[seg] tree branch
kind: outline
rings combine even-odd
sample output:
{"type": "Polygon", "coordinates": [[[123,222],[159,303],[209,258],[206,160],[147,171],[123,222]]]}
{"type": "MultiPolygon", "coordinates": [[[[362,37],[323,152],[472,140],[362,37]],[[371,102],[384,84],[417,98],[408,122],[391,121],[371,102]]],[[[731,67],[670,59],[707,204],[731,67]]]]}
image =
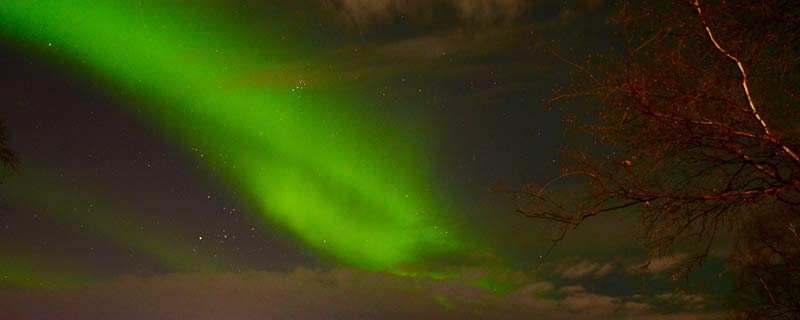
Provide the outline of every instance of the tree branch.
{"type": "Polygon", "coordinates": [[[704,14],[698,0],[693,0],[692,4],[695,9],[700,20],[709,38],[719,52],[736,63],[740,73],[742,81],[741,85],[748,102],[750,108],[753,115],[759,123],[765,134],[771,139],[773,143],[777,144],[793,159],[796,164],[800,164],[800,156],[788,146],[780,143],[776,137],[772,133],[765,121],[759,112],[751,96],[747,79],[747,73],[741,60],[722,47],[711,30],[704,14]]]}

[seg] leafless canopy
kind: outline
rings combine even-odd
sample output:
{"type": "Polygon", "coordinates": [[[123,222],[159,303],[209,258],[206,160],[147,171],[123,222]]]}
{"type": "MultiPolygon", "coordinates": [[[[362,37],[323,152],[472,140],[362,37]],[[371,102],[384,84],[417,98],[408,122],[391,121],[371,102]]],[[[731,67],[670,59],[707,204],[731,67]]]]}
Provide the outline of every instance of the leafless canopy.
{"type": "Polygon", "coordinates": [[[800,100],[800,41],[800,2],[791,0],[731,1],[672,0],[668,1],[632,1],[619,4],[618,23],[624,46],[618,53],[592,57],[584,61],[575,61],[556,53],[556,57],[576,68],[576,79],[570,91],[558,93],[551,103],[558,104],[588,97],[599,103],[575,125],[592,133],[595,145],[585,150],[567,151],[569,161],[561,176],[542,185],[531,185],[515,192],[519,212],[529,217],[557,222],[562,226],[559,238],[591,217],[624,209],[643,213],[642,237],[652,254],[657,255],[679,243],[692,243],[697,250],[696,262],[706,255],[721,226],[732,226],[744,216],[768,211],[778,205],[790,212],[800,212],[800,100]],[[585,178],[584,197],[568,206],[560,196],[549,191],[553,185],[575,175],[585,178]]]}

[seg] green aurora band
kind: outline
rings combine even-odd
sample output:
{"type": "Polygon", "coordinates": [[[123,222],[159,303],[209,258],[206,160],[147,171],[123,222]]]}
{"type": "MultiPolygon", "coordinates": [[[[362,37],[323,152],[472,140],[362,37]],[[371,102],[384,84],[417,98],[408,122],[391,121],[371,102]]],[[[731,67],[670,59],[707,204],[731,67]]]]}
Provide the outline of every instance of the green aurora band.
{"type": "Polygon", "coordinates": [[[42,258],[24,251],[33,251],[31,247],[26,247],[21,251],[19,247],[11,248],[0,245],[0,288],[7,286],[37,291],[56,291],[91,282],[97,280],[73,265],[64,263],[56,259],[42,258]]]}
{"type": "MultiPolygon", "coordinates": [[[[188,272],[222,272],[233,269],[227,266],[239,266],[235,259],[223,255],[220,259],[215,259],[209,254],[190,245],[190,241],[186,236],[180,237],[174,230],[143,221],[134,209],[133,205],[106,193],[101,192],[99,188],[86,181],[74,181],[66,182],[61,179],[52,179],[58,175],[54,173],[38,175],[25,172],[10,181],[9,193],[13,197],[30,205],[32,209],[42,213],[52,220],[83,229],[119,245],[127,247],[139,254],[159,263],[170,270],[188,272]]],[[[36,171],[47,172],[47,169],[36,168],[36,171]]],[[[11,263],[17,259],[9,259],[11,263]]],[[[60,267],[64,267],[63,263],[59,263],[60,267]]]]}
{"type": "Polygon", "coordinates": [[[247,31],[244,26],[219,18],[212,7],[196,7],[165,2],[101,1],[20,1],[0,1],[0,35],[23,43],[46,56],[53,56],[98,79],[114,94],[121,92],[170,136],[203,157],[209,169],[246,198],[268,225],[277,224],[290,230],[306,243],[348,265],[365,268],[389,270],[433,255],[469,251],[448,223],[456,211],[436,196],[433,169],[422,142],[426,137],[408,126],[396,125],[367,108],[364,101],[345,90],[322,87],[294,72],[291,63],[303,55],[302,50],[279,41],[291,37],[266,30],[247,31]]]}

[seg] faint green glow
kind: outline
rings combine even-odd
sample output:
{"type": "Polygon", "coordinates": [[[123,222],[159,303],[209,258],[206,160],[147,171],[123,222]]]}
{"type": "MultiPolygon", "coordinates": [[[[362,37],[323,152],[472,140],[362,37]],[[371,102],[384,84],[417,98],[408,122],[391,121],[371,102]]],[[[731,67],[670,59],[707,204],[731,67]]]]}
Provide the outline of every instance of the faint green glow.
{"type": "MultiPolygon", "coordinates": [[[[0,288],[7,286],[24,289],[53,291],[65,289],[75,285],[85,284],[94,279],[90,276],[80,271],[75,266],[68,263],[35,257],[28,252],[18,252],[21,250],[13,250],[4,246],[0,246],[0,288]]],[[[29,250],[32,248],[24,248],[29,250]]]]}
{"type": "Polygon", "coordinates": [[[436,301],[447,310],[452,310],[454,309],[454,305],[445,297],[441,295],[437,295],[435,298],[436,301]]]}
{"type": "Polygon", "coordinates": [[[520,279],[515,279],[506,272],[494,271],[477,279],[470,282],[474,286],[482,288],[498,294],[505,294],[513,291],[523,286],[526,283],[520,279]]]}
{"type": "Polygon", "coordinates": [[[391,270],[391,274],[404,277],[413,278],[425,278],[437,280],[459,279],[463,276],[458,272],[436,271],[409,271],[402,268],[395,268],[397,269],[391,270]]]}
{"type": "Polygon", "coordinates": [[[33,265],[19,264],[19,257],[3,256],[0,262],[0,285],[9,286],[19,288],[41,290],[59,290],[72,283],[68,277],[56,277],[64,273],[52,270],[43,272],[36,271],[36,267],[41,265],[33,265]]]}
{"type": "Polygon", "coordinates": [[[277,223],[292,231],[309,245],[352,265],[370,268],[386,268],[424,258],[428,255],[464,249],[442,217],[453,214],[445,204],[434,196],[433,176],[421,142],[425,138],[370,112],[362,100],[354,97],[342,88],[307,86],[301,74],[291,74],[290,58],[305,55],[278,41],[292,35],[274,34],[269,30],[240,31],[234,23],[216,20],[200,10],[155,2],[101,1],[5,1],[0,4],[0,26],[7,35],[35,46],[47,54],[61,58],[107,82],[109,87],[145,101],[144,112],[169,133],[203,157],[210,168],[250,200],[269,223],[277,223]],[[259,83],[247,83],[252,78],[261,79],[259,83]]]}
{"type": "MultiPolygon", "coordinates": [[[[64,222],[110,240],[117,244],[131,248],[137,253],[174,270],[199,272],[222,271],[230,269],[224,266],[236,264],[231,258],[212,259],[201,250],[188,244],[187,240],[177,237],[175,232],[137,219],[139,215],[131,209],[132,205],[121,203],[114,203],[109,196],[93,189],[90,183],[86,182],[75,184],[26,173],[11,180],[9,190],[12,196],[31,205],[33,209],[56,221],[64,222]]],[[[58,273],[47,273],[53,275],[58,273]]]]}

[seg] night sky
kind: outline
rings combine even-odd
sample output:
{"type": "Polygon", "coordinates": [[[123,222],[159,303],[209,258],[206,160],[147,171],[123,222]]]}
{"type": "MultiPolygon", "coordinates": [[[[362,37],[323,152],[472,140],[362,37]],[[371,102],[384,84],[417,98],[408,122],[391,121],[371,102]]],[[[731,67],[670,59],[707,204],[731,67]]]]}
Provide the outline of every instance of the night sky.
{"type": "Polygon", "coordinates": [[[646,260],[645,251],[636,239],[636,217],[622,213],[580,226],[545,259],[553,229],[515,213],[512,198],[496,189],[544,181],[559,172],[559,148],[580,143],[564,131],[564,114],[544,104],[556,88],[569,85],[573,70],[548,52],[553,49],[578,60],[619,46],[611,20],[616,8],[608,1],[446,0],[347,0],[261,1],[6,1],[0,4],[0,119],[12,135],[10,144],[22,164],[17,172],[2,175],[0,202],[0,319],[167,319],[536,318],[702,319],[724,313],[729,277],[722,257],[710,257],[690,283],[670,277],[685,256],[678,252],[654,260],[644,275],[639,268],[646,260]]]}

